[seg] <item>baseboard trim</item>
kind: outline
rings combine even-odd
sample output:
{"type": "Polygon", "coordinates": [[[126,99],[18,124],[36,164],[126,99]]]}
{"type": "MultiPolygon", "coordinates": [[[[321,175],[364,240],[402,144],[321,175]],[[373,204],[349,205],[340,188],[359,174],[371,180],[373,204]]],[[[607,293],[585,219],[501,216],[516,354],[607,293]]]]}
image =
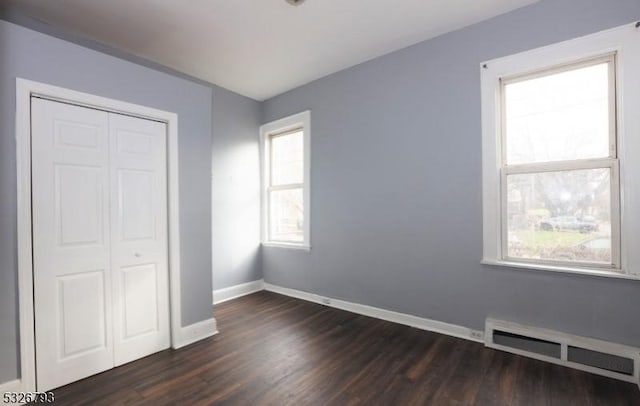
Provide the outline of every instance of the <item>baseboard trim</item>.
{"type": "Polygon", "coordinates": [[[268,291],[327,306],[355,313],[420,329],[477,342],[484,343],[484,332],[461,326],[443,322],[387,310],[370,306],[322,296],[298,290],[283,287],[267,283],[264,283],[264,289],[268,291]]]}
{"type": "Polygon", "coordinates": [[[264,290],[264,281],[262,279],[253,281],[213,291],[213,305],[218,304],[230,300],[254,293],[264,290]]]}
{"type": "Polygon", "coordinates": [[[179,342],[172,347],[176,349],[184,347],[199,341],[210,337],[218,333],[217,324],[215,317],[210,319],[206,320],[183,327],[180,329],[179,338],[180,336],[179,342]]]}
{"type": "MultiPolygon", "coordinates": [[[[20,379],[16,379],[14,380],[5,382],[0,384],[0,402],[3,402],[3,397],[4,393],[9,392],[23,392],[22,383],[20,379]]],[[[8,402],[3,404],[14,405],[21,405],[25,403],[14,403],[8,402]]]]}
{"type": "Polygon", "coordinates": [[[21,387],[21,381],[20,379],[17,379],[9,381],[0,384],[0,393],[9,392],[13,392],[20,391],[21,387]]]}

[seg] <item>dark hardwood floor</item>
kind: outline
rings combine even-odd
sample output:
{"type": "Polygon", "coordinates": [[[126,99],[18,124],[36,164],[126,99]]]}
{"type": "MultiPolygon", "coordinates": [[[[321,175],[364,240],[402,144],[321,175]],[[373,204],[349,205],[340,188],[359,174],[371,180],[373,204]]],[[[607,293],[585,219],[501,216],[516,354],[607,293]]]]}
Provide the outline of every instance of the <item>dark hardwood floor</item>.
{"type": "Polygon", "coordinates": [[[640,390],[634,385],[489,349],[480,344],[374,319],[266,292],[261,292],[216,306],[215,313],[221,334],[180,350],[168,350],[55,390],[57,404],[86,405],[382,405],[640,405],[640,390]]]}

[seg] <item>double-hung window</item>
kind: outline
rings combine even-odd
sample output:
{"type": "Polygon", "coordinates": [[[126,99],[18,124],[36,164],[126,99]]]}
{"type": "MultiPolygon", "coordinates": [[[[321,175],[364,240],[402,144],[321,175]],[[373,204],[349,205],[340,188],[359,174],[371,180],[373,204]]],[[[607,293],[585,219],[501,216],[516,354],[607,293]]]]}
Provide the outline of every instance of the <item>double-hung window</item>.
{"type": "Polygon", "coordinates": [[[640,177],[640,168],[628,147],[638,146],[639,124],[637,109],[640,105],[636,96],[639,78],[640,34],[635,27],[627,26],[587,37],[488,62],[482,65],[483,119],[483,193],[484,263],[614,275],[637,274],[640,258],[637,254],[625,251],[624,239],[640,233],[640,216],[632,214],[631,197],[640,192],[639,183],[630,177],[640,177]],[[625,179],[621,178],[621,169],[625,170],[625,179]]]}
{"type": "Polygon", "coordinates": [[[263,159],[263,244],[267,245],[296,248],[310,249],[309,204],[310,115],[308,111],[261,126],[261,132],[263,159]]]}
{"type": "Polygon", "coordinates": [[[501,177],[502,239],[504,258],[540,262],[565,262],[583,265],[601,265],[619,269],[619,175],[616,142],[615,54],[609,54],[598,58],[549,70],[501,80],[502,106],[502,148],[501,177]]]}

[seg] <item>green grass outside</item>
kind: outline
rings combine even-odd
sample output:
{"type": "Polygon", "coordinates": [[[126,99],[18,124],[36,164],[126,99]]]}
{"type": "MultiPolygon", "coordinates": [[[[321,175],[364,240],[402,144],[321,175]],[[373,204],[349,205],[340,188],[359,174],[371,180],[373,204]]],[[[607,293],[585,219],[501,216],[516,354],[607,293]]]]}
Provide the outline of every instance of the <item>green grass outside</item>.
{"type": "Polygon", "coordinates": [[[516,232],[516,236],[524,246],[536,246],[542,248],[552,248],[560,246],[565,247],[575,245],[593,238],[593,234],[583,234],[576,232],[548,231],[538,230],[522,230],[516,232]]]}

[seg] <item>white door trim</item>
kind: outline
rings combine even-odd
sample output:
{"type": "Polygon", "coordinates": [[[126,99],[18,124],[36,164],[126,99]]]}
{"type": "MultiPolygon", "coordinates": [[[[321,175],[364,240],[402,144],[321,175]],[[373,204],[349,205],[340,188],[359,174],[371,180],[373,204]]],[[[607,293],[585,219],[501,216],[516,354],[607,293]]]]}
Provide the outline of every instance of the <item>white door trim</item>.
{"type": "Polygon", "coordinates": [[[16,78],[16,128],[17,162],[18,270],[19,284],[19,318],[21,381],[22,391],[36,391],[35,371],[33,287],[31,184],[31,113],[30,102],[31,96],[35,95],[58,101],[164,122],[167,126],[168,209],[169,278],[171,345],[174,349],[184,345],[181,333],[182,326],[181,317],[179,212],[178,151],[178,114],[102,97],[23,79],[16,78]]]}

